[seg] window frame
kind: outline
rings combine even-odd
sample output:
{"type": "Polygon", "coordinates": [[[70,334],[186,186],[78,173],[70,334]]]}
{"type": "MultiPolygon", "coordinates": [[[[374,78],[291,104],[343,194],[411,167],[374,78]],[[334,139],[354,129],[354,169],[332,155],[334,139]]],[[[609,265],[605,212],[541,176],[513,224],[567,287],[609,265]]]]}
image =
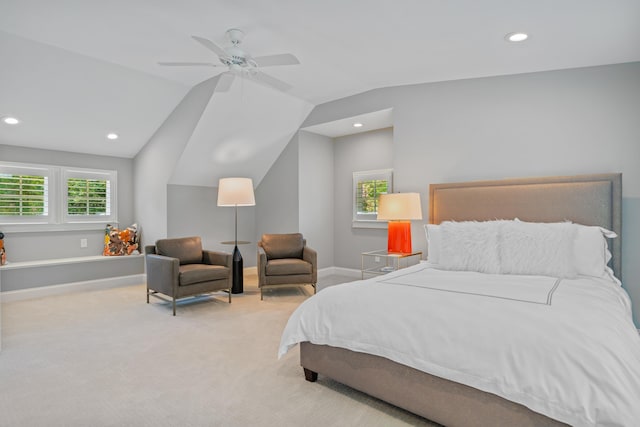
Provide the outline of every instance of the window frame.
{"type": "Polygon", "coordinates": [[[4,228],[21,225],[34,224],[44,225],[54,223],[56,206],[51,197],[52,186],[55,185],[56,175],[55,169],[46,165],[0,162],[0,174],[43,176],[46,180],[45,198],[44,202],[46,206],[47,213],[43,215],[24,216],[20,215],[0,215],[0,224],[4,228]]]}
{"type": "Polygon", "coordinates": [[[62,179],[61,181],[62,195],[63,223],[71,224],[86,223],[95,223],[106,224],[116,222],[117,203],[115,195],[117,192],[117,171],[74,168],[64,168],[62,171],[62,179]],[[107,202],[109,213],[105,215],[70,215],[68,211],[68,180],[74,178],[83,179],[104,180],[109,182],[107,195],[108,199],[107,202]]]}
{"type": "Polygon", "coordinates": [[[97,169],[79,168],[41,164],[10,162],[0,161],[0,173],[8,173],[24,175],[42,175],[34,172],[46,171],[48,175],[48,215],[31,217],[25,216],[0,216],[0,230],[7,232],[37,232],[83,230],[102,230],[106,224],[118,225],[117,212],[117,171],[97,169]],[[102,216],[85,216],[67,215],[67,177],[90,177],[94,179],[98,177],[109,177],[110,183],[110,206],[111,214],[102,216]]]}
{"type": "Polygon", "coordinates": [[[377,213],[373,214],[368,214],[372,217],[368,218],[358,213],[357,204],[358,182],[367,178],[372,179],[387,180],[387,193],[393,193],[393,169],[377,169],[379,170],[358,171],[352,173],[352,228],[387,228],[388,224],[387,220],[376,220],[377,213]]]}

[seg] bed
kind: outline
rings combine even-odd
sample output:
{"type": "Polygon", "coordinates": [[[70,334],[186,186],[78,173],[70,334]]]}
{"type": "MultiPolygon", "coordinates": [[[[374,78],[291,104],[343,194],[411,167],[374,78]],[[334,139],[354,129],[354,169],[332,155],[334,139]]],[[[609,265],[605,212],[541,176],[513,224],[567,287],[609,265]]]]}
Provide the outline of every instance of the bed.
{"type": "MultiPolygon", "coordinates": [[[[619,238],[604,240],[604,270],[601,277],[575,275],[564,278],[525,274],[514,261],[511,273],[445,270],[435,262],[427,262],[386,275],[325,289],[303,303],[291,317],[282,335],[280,356],[299,342],[301,363],[307,381],[316,381],[318,373],[446,426],[516,425],[521,426],[597,425],[633,425],[640,417],[640,339],[632,322],[629,298],[620,286],[621,247],[619,238]],[[406,330],[421,331],[418,338],[399,337],[394,331],[406,330]],[[363,338],[365,331],[384,343],[375,345],[363,338]],[[416,347],[425,346],[411,360],[406,355],[416,347]],[[459,314],[470,312],[470,318],[459,320],[459,314]],[[388,323],[393,332],[383,332],[388,323]],[[572,381],[565,385],[564,375],[572,381]]],[[[487,221],[500,227],[545,226],[577,229],[601,227],[621,236],[621,174],[600,174],[565,177],[533,178],[430,185],[429,223],[445,228],[473,221],[487,221]]],[[[491,266],[492,260],[481,257],[481,266],[491,266]]],[[[571,242],[576,242],[577,234],[571,234],[571,242]]]]}

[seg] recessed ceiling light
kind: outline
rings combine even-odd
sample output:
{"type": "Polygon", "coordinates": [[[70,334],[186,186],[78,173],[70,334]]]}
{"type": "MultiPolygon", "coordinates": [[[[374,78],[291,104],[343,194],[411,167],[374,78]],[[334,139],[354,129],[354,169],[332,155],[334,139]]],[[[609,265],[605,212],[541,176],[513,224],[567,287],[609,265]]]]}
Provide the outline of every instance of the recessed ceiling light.
{"type": "Polygon", "coordinates": [[[362,127],[363,125],[362,123],[356,122],[358,123],[354,123],[353,126],[353,127],[358,128],[362,127]]]}
{"type": "Polygon", "coordinates": [[[115,133],[110,133],[105,137],[110,140],[114,140],[118,139],[119,135],[115,133]]]}
{"type": "Polygon", "coordinates": [[[2,120],[5,123],[11,125],[15,125],[20,123],[20,120],[14,117],[8,116],[7,117],[3,117],[2,120]]]}
{"type": "Polygon", "coordinates": [[[529,38],[528,34],[520,32],[514,32],[506,35],[505,38],[507,41],[514,42],[521,42],[529,38]]]}

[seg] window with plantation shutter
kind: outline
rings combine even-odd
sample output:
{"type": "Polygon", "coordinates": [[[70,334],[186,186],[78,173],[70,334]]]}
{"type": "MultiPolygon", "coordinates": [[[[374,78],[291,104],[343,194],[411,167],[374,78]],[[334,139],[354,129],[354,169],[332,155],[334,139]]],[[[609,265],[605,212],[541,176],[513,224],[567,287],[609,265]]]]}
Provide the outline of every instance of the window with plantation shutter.
{"type": "Polygon", "coordinates": [[[379,199],[380,195],[392,192],[392,169],[386,169],[384,170],[362,171],[353,173],[353,227],[376,228],[386,226],[387,221],[377,221],[377,215],[379,199]]]}
{"type": "Polygon", "coordinates": [[[27,165],[22,166],[3,163],[0,167],[0,223],[14,223],[18,224],[25,223],[46,223],[50,221],[49,208],[49,187],[51,172],[49,168],[31,166],[27,165]]]}
{"type": "Polygon", "coordinates": [[[5,162],[0,162],[0,228],[4,231],[18,231],[88,229],[103,228],[107,223],[117,224],[116,194],[117,171],[106,170],[71,168],[56,166],[5,162]]]}
{"type": "Polygon", "coordinates": [[[65,169],[63,173],[64,185],[66,198],[64,203],[65,209],[65,222],[103,221],[113,219],[113,209],[115,201],[112,195],[115,184],[116,171],[102,171],[79,169],[65,169]]]}
{"type": "Polygon", "coordinates": [[[110,182],[106,180],[71,178],[67,182],[67,194],[68,200],[67,207],[69,215],[110,215],[110,210],[109,196],[110,190],[110,182]]]}

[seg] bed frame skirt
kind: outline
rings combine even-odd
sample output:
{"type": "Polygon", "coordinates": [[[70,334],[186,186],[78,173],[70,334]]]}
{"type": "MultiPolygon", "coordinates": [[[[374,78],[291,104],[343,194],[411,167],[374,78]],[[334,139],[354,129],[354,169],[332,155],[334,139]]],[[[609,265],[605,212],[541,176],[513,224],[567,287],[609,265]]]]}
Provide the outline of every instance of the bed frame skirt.
{"type": "Polygon", "coordinates": [[[304,341],[300,345],[300,362],[305,372],[305,378],[309,381],[315,381],[319,373],[346,385],[428,419],[449,427],[489,426],[554,427],[567,425],[535,412],[522,405],[507,400],[496,395],[461,384],[440,378],[381,357],[325,345],[317,345],[304,341]]]}

